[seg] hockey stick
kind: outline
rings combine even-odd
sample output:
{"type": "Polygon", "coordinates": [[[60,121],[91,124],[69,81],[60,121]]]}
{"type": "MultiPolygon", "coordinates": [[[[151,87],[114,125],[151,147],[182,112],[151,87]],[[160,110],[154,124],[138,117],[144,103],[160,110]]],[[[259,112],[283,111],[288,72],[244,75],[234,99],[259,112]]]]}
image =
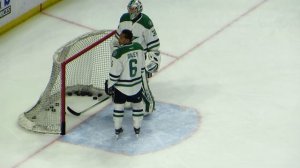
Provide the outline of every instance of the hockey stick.
{"type": "Polygon", "coordinates": [[[109,97],[110,96],[105,96],[95,104],[81,111],[77,112],[68,106],[67,105],[67,110],[72,114],[76,116],[80,116],[83,112],[84,113],[89,110],[101,103],[108,99],[109,97]]]}

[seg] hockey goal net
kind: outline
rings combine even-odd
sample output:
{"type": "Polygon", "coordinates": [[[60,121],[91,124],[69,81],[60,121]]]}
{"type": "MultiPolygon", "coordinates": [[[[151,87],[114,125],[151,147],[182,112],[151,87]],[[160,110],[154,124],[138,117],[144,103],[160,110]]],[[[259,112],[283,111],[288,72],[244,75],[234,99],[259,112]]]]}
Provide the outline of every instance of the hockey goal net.
{"type": "Polygon", "coordinates": [[[19,116],[18,124],[25,129],[42,133],[55,133],[64,135],[66,131],[66,97],[72,96],[79,97],[90,97],[96,99],[102,96],[107,96],[104,92],[104,83],[108,76],[111,59],[111,51],[110,44],[115,31],[107,30],[102,30],[85,34],[71,41],[56,51],[53,57],[53,63],[51,76],[46,88],[35,105],[29,110],[19,116]]]}

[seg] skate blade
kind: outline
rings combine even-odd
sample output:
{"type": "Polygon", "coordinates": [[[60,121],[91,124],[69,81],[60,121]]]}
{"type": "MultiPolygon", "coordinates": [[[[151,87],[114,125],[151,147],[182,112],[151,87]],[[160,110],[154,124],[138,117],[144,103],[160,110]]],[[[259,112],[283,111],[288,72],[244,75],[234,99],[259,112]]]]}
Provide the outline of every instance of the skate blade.
{"type": "Polygon", "coordinates": [[[115,140],[119,140],[120,139],[120,135],[115,135],[115,140]]]}

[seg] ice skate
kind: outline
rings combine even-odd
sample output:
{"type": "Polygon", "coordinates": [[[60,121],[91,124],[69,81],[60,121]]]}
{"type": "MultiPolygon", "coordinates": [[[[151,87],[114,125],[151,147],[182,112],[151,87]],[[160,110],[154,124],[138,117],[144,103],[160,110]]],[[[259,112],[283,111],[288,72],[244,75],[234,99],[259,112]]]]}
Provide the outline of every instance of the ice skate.
{"type": "Polygon", "coordinates": [[[139,138],[140,130],[140,128],[134,128],[134,131],[137,138],[139,138]]]}
{"type": "Polygon", "coordinates": [[[123,131],[123,129],[121,128],[117,129],[115,129],[115,136],[116,140],[118,140],[120,136],[123,131]]]}

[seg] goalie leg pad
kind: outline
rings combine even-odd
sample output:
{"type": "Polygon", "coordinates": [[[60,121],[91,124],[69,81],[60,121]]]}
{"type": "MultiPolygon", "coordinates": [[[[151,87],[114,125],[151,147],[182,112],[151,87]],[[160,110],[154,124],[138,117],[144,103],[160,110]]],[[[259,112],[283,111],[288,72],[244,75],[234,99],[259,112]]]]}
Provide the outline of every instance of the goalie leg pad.
{"type": "Polygon", "coordinates": [[[144,104],[144,109],[145,115],[152,113],[155,109],[155,103],[154,98],[151,92],[150,88],[148,84],[148,80],[145,73],[143,73],[142,78],[143,78],[142,83],[142,92],[143,96],[142,96],[144,104]]]}

